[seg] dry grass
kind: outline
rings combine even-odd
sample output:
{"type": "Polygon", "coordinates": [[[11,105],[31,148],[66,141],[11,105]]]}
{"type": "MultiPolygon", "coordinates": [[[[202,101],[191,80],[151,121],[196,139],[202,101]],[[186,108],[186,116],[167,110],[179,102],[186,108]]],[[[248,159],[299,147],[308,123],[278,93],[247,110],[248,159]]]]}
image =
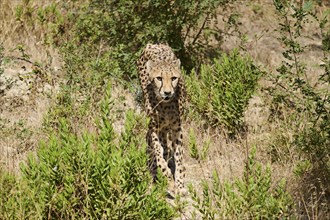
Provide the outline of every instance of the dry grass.
{"type": "MultiPolygon", "coordinates": [[[[4,64],[4,74],[0,76],[0,86],[3,93],[0,98],[0,136],[4,138],[0,138],[0,164],[10,170],[17,171],[19,167],[19,163],[25,159],[28,153],[34,150],[39,141],[44,136],[41,130],[44,116],[51,104],[52,99],[58,91],[58,84],[55,79],[60,73],[61,62],[57,51],[51,46],[44,44],[44,30],[36,25],[29,25],[16,19],[16,9],[19,4],[26,4],[26,7],[36,8],[36,4],[29,1],[15,1],[5,0],[0,2],[0,41],[4,47],[4,55],[9,58],[4,64]],[[35,61],[44,65],[48,65],[44,71],[52,75],[51,80],[45,80],[42,75],[38,75],[33,72],[35,68],[35,61]],[[25,49],[25,53],[31,56],[26,60],[20,60],[22,54],[16,49],[21,44],[25,49]]],[[[32,1],[42,5],[49,4],[49,1],[32,1]]]]}
{"type": "MultiPolygon", "coordinates": [[[[2,42],[5,47],[5,54],[12,56],[19,56],[19,53],[13,51],[18,45],[22,45],[25,47],[26,53],[31,55],[31,61],[47,62],[50,56],[53,58],[53,65],[58,66],[60,65],[59,58],[58,54],[55,49],[48,45],[44,45],[45,35],[45,30],[36,23],[32,23],[30,24],[23,21],[18,20],[16,14],[16,9],[18,5],[25,5],[24,8],[28,8],[35,13],[36,8],[41,5],[45,6],[56,1],[13,1],[5,0],[0,2],[1,11],[0,12],[0,24],[2,28],[0,30],[0,42],[2,42]]],[[[23,18],[29,19],[29,13],[27,13],[23,18]]]]}

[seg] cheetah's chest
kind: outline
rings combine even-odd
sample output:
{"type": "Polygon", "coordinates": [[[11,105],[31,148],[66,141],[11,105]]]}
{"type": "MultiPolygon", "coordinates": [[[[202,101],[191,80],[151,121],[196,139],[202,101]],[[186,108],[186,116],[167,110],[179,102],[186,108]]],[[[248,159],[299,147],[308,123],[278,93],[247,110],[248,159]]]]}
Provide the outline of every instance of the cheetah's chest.
{"type": "Polygon", "coordinates": [[[160,129],[161,128],[168,127],[174,124],[178,123],[178,122],[180,119],[178,108],[178,104],[175,102],[171,102],[173,103],[163,103],[161,104],[157,107],[153,118],[160,129]]]}

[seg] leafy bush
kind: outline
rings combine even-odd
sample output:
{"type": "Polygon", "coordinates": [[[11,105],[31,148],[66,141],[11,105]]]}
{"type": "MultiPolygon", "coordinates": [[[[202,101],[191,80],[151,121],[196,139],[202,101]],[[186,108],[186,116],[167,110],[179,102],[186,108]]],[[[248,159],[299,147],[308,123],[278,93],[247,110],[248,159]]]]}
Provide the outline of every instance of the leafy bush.
{"type": "Polygon", "coordinates": [[[1,207],[2,219],[29,218],[68,219],[72,218],[103,219],[169,219],[174,216],[174,212],[165,199],[165,191],[164,184],[151,185],[152,178],[149,174],[147,166],[147,157],[145,153],[146,144],[136,130],[147,124],[131,111],[127,112],[124,132],[119,136],[114,132],[111,121],[112,112],[109,108],[112,100],[105,100],[101,106],[101,116],[98,122],[98,135],[85,133],[81,135],[73,134],[67,121],[62,118],[58,135],[53,135],[47,143],[42,143],[37,152],[37,156],[30,156],[26,165],[22,165],[22,179],[18,185],[23,187],[11,191],[7,188],[16,188],[10,178],[1,183],[7,183],[3,194],[1,190],[1,207]],[[14,192],[9,196],[7,192],[14,192]]]}
{"type": "Polygon", "coordinates": [[[255,159],[256,148],[254,147],[248,158],[246,166],[244,170],[244,175],[242,179],[237,179],[232,183],[227,182],[221,183],[219,177],[215,171],[213,175],[213,180],[211,185],[205,182],[201,185],[203,189],[201,197],[191,185],[190,190],[194,202],[194,206],[201,214],[203,219],[283,219],[290,218],[293,212],[293,202],[290,196],[285,189],[285,182],[281,181],[278,185],[273,186],[270,167],[268,165],[265,170],[255,159]]]}
{"type": "Polygon", "coordinates": [[[135,1],[131,0],[119,1],[105,0],[107,1],[92,0],[86,6],[77,20],[75,27],[76,43],[80,45],[85,44],[93,45],[89,49],[99,54],[99,57],[110,59],[112,63],[117,63],[122,71],[128,76],[132,77],[136,74],[135,63],[141,50],[148,43],[167,42],[176,51],[185,68],[190,69],[204,58],[209,46],[207,42],[213,37],[220,38],[221,32],[212,30],[209,28],[210,21],[215,15],[216,9],[220,6],[224,6],[232,0],[214,0],[192,1],[188,0],[180,1],[167,1],[157,0],[151,1],[143,0],[135,1]],[[110,53],[103,54],[102,48],[109,47],[110,53]]]}
{"type": "Polygon", "coordinates": [[[214,126],[223,125],[233,134],[240,130],[242,125],[242,117],[249,100],[256,89],[258,80],[263,74],[253,63],[249,58],[243,57],[235,50],[228,55],[224,54],[220,59],[215,59],[213,65],[202,65],[200,73],[198,76],[193,70],[191,76],[187,77],[187,82],[188,92],[193,109],[205,116],[214,126]]]}

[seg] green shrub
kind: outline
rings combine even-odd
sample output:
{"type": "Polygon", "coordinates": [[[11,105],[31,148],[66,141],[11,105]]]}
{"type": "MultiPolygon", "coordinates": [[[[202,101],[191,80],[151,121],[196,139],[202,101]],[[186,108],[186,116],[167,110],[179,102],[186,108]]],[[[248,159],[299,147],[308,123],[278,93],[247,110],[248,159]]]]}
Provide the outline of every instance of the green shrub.
{"type": "Polygon", "coordinates": [[[241,129],[243,113],[247,105],[249,100],[256,89],[258,80],[263,74],[253,63],[248,57],[242,57],[236,49],[228,55],[224,54],[220,59],[216,59],[212,65],[202,65],[201,70],[199,75],[193,71],[191,75],[186,79],[188,93],[192,106],[192,108],[207,118],[213,126],[223,125],[228,129],[229,133],[235,133],[241,129]]]}
{"type": "Polygon", "coordinates": [[[21,188],[15,186],[10,178],[1,181],[1,185],[5,183],[0,200],[2,205],[0,213],[6,212],[1,219],[27,219],[31,218],[38,219],[44,218],[51,219],[167,219],[174,217],[174,212],[165,199],[165,184],[151,184],[152,180],[147,167],[146,144],[138,129],[146,129],[146,122],[140,117],[131,111],[127,112],[124,130],[120,135],[115,133],[111,121],[114,113],[110,110],[112,101],[108,97],[110,90],[101,104],[100,120],[97,122],[98,128],[97,134],[87,134],[77,135],[72,132],[70,124],[67,120],[61,119],[57,135],[52,135],[49,141],[42,143],[36,155],[31,155],[26,164],[21,166],[22,180],[17,183],[21,188]],[[10,196],[11,192],[10,188],[16,189],[16,193],[10,196]]]}
{"type": "Polygon", "coordinates": [[[216,10],[219,6],[224,6],[232,0],[212,0],[192,1],[188,0],[180,1],[169,1],[155,0],[151,1],[143,0],[116,1],[108,0],[104,1],[92,0],[82,9],[82,13],[78,16],[75,28],[76,43],[79,45],[84,44],[92,45],[89,50],[95,52],[99,58],[118,64],[120,68],[127,76],[131,77],[136,75],[135,64],[141,50],[148,43],[167,42],[175,51],[186,69],[190,69],[205,58],[206,53],[210,54],[208,40],[214,37],[219,38],[222,32],[212,30],[209,25],[212,18],[214,18],[216,10]],[[102,48],[108,48],[109,53],[105,52],[102,48]]]}
{"type": "Polygon", "coordinates": [[[14,219],[13,216],[15,216],[15,212],[20,209],[19,208],[19,207],[16,195],[17,195],[17,186],[18,182],[15,176],[9,173],[3,169],[0,165],[0,219],[14,219]]]}
{"type": "Polygon", "coordinates": [[[191,185],[189,189],[192,194],[192,198],[194,202],[194,206],[201,214],[203,219],[284,219],[292,217],[293,209],[293,202],[290,196],[285,189],[285,184],[284,180],[274,186],[272,182],[270,166],[268,166],[264,170],[260,163],[255,160],[256,147],[254,147],[249,157],[244,171],[243,178],[236,179],[233,183],[225,181],[223,184],[215,171],[213,175],[213,180],[211,185],[205,182],[202,185],[202,193],[201,197],[191,185]]]}

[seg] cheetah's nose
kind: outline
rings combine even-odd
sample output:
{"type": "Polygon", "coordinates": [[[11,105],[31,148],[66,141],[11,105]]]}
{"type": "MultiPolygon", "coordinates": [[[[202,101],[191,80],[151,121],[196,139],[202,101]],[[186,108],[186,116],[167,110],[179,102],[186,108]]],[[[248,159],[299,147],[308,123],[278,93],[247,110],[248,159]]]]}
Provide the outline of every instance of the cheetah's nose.
{"type": "Polygon", "coordinates": [[[171,94],[171,92],[164,92],[165,97],[166,96],[170,96],[171,94]]]}

